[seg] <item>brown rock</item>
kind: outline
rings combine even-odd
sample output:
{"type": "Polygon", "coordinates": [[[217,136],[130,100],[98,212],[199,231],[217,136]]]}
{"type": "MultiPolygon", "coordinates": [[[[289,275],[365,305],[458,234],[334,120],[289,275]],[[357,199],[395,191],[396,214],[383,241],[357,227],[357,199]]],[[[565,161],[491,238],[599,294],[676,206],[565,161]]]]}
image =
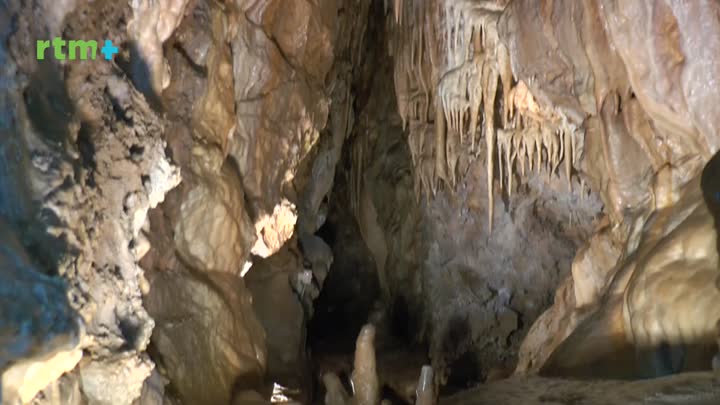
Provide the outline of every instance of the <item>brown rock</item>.
{"type": "Polygon", "coordinates": [[[265,332],[258,322],[252,309],[252,299],[241,278],[228,273],[206,272],[200,275],[187,275],[164,273],[151,280],[152,289],[146,300],[147,308],[156,321],[153,341],[162,358],[164,367],[173,385],[185,403],[229,403],[234,387],[252,389],[258,387],[266,366],[265,332]]]}

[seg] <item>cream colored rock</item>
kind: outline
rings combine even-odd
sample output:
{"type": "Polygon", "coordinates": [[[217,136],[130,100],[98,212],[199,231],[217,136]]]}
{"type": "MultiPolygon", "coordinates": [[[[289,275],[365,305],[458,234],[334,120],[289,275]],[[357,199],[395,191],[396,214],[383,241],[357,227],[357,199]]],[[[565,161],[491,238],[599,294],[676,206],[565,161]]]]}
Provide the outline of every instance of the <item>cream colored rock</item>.
{"type": "Polygon", "coordinates": [[[82,356],[81,346],[84,335],[84,329],[78,320],[77,313],[68,307],[66,286],[56,279],[48,277],[35,270],[35,266],[15,235],[12,226],[0,217],[0,403],[12,405],[29,402],[39,392],[66,372],[74,368],[82,356]]]}
{"type": "Polygon", "coordinates": [[[145,380],[151,375],[154,365],[146,355],[141,357],[132,357],[120,358],[107,361],[92,361],[80,363],[80,373],[83,392],[91,405],[131,405],[141,394],[145,380]]]}
{"type": "Polygon", "coordinates": [[[531,374],[536,372],[542,367],[553,352],[575,328],[578,322],[578,315],[575,310],[575,299],[572,277],[568,277],[558,288],[555,294],[554,304],[548,309],[534,322],[523,341],[518,352],[518,362],[515,370],[515,374],[531,374]]]}
{"type": "Polygon", "coordinates": [[[295,205],[283,198],[280,203],[275,206],[272,215],[265,214],[255,221],[255,231],[257,238],[252,250],[252,254],[265,258],[279,251],[282,246],[292,237],[297,219],[297,213],[295,205]]]}
{"type": "Polygon", "coordinates": [[[337,375],[333,373],[327,373],[322,376],[324,386],[326,390],[325,400],[325,405],[346,405],[350,404],[350,397],[343,386],[342,383],[337,375]]]}
{"type": "MultiPolygon", "coordinates": [[[[714,345],[718,336],[717,325],[720,318],[720,291],[716,283],[719,273],[718,266],[717,237],[713,218],[704,200],[699,178],[697,178],[683,188],[678,204],[654,213],[644,226],[642,239],[636,251],[622,262],[598,308],[583,320],[564,342],[558,347],[544,366],[544,372],[551,375],[640,376],[664,371],[634,352],[660,356],[658,349],[662,345],[673,347],[701,347],[714,345]]],[[[712,365],[708,357],[706,363],[697,366],[708,368],[712,365]]]]}
{"type": "Polygon", "coordinates": [[[82,357],[82,349],[77,348],[54,353],[39,359],[32,359],[16,363],[2,374],[2,394],[3,404],[11,405],[28,403],[42,390],[65,373],[75,368],[82,357]]]}
{"type": "Polygon", "coordinates": [[[175,228],[175,245],[181,257],[198,270],[227,272],[235,274],[240,274],[249,255],[255,233],[245,210],[245,202],[240,180],[231,167],[226,165],[218,176],[202,179],[188,194],[181,207],[180,219],[175,228]]]}
{"type": "Polygon", "coordinates": [[[670,209],[657,212],[649,221],[645,233],[651,235],[651,239],[639,247],[640,254],[637,266],[629,282],[625,293],[624,318],[627,336],[635,345],[642,347],[654,347],[663,342],[670,344],[690,344],[713,343],[717,336],[716,324],[720,319],[720,291],[715,283],[720,274],[717,245],[717,235],[712,216],[704,202],[698,181],[694,181],[686,189],[680,201],[670,209]]]}
{"type": "Polygon", "coordinates": [[[355,405],[375,405],[379,403],[380,397],[380,387],[377,372],[374,342],[376,331],[374,325],[368,324],[363,327],[357,338],[355,355],[354,368],[351,378],[355,405]]]}
{"type": "Polygon", "coordinates": [[[606,229],[600,233],[593,235],[587,246],[581,249],[577,254],[572,265],[572,275],[576,308],[595,305],[604,293],[615,269],[615,265],[620,256],[621,251],[619,247],[614,244],[610,230],[606,229]]]}
{"type": "Polygon", "coordinates": [[[217,145],[223,152],[227,151],[229,141],[236,127],[234,96],[234,89],[232,56],[227,46],[226,29],[227,24],[226,13],[219,7],[213,7],[211,13],[211,26],[213,43],[207,54],[208,83],[207,90],[203,96],[195,102],[193,109],[193,120],[197,136],[205,142],[217,145]]]}
{"type": "Polygon", "coordinates": [[[162,46],[181,22],[188,0],[132,0],[133,17],[128,24],[127,30],[130,37],[134,42],[140,56],[149,70],[151,86],[155,94],[161,94],[162,90],[169,84],[169,69],[164,57],[162,46]]]}

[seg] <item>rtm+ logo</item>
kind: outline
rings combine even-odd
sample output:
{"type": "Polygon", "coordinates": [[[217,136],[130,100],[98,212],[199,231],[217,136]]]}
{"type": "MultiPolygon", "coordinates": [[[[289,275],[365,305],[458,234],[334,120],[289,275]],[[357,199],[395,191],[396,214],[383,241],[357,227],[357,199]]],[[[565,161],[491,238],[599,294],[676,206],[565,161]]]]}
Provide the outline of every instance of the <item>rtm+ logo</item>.
{"type": "MultiPolygon", "coordinates": [[[[52,55],[57,60],[86,60],[89,58],[94,61],[97,56],[98,45],[97,41],[93,40],[86,41],[84,40],[67,40],[57,37],[51,40],[38,40],[36,44],[36,50],[37,60],[44,60],[47,49],[52,45],[53,51],[52,55]],[[64,51],[67,44],[67,55],[64,51]]],[[[114,46],[111,40],[105,40],[104,45],[100,50],[106,60],[112,60],[114,55],[118,53],[119,49],[114,46]]]]}

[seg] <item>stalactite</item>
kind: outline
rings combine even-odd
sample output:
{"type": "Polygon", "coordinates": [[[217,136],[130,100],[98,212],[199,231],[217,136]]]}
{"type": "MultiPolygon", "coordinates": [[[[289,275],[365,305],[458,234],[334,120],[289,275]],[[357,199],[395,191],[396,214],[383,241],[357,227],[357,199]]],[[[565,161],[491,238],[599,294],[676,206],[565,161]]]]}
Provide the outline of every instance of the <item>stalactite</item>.
{"type": "Polygon", "coordinates": [[[523,134],[524,146],[528,161],[529,167],[530,172],[534,171],[535,143],[532,133],[526,130],[523,134]]]}
{"type": "Polygon", "coordinates": [[[571,141],[570,139],[572,136],[569,128],[564,128],[561,130],[564,138],[563,144],[564,144],[564,152],[565,169],[568,185],[569,191],[572,192],[571,167],[572,169],[571,145],[571,141]]]}
{"type": "Polygon", "coordinates": [[[469,135],[471,139],[471,152],[475,152],[475,143],[478,123],[483,100],[482,79],[481,73],[484,66],[484,58],[483,60],[479,54],[473,62],[476,67],[476,74],[474,74],[468,84],[468,90],[470,97],[470,101],[469,105],[470,109],[470,118],[469,135]]]}
{"type": "MultiPolygon", "coordinates": [[[[461,138],[458,133],[448,133],[446,136],[447,138],[445,143],[446,147],[446,156],[449,180],[450,182],[450,191],[453,192],[457,183],[457,166],[461,151],[460,142],[461,138]]],[[[459,119],[462,120],[462,115],[459,119]]]]}
{"type": "Polygon", "coordinates": [[[500,73],[500,76],[503,88],[503,116],[502,114],[503,121],[502,123],[505,128],[509,125],[510,115],[510,106],[512,105],[511,94],[512,82],[513,78],[509,52],[505,45],[499,44],[497,47],[497,61],[500,73]]]}
{"type": "Polygon", "coordinates": [[[526,158],[527,154],[525,138],[524,133],[520,133],[516,135],[516,141],[517,154],[520,165],[521,171],[521,177],[526,179],[526,158]]]}
{"type": "Polygon", "coordinates": [[[527,86],[521,80],[515,85],[508,48],[499,39],[496,25],[503,8],[502,4],[473,0],[416,0],[411,2],[395,0],[391,42],[395,63],[395,91],[403,126],[406,131],[416,173],[416,194],[434,195],[441,179],[449,185],[451,193],[458,184],[457,169],[462,147],[469,143],[470,151],[475,153],[477,137],[485,137],[489,227],[492,231],[494,203],[495,149],[498,157],[500,188],[507,186],[508,193],[512,195],[515,170],[519,170],[521,182],[532,173],[546,171],[549,179],[563,161],[565,174],[571,186],[572,168],[576,161],[575,150],[576,127],[568,124],[561,112],[539,107],[527,86]],[[495,110],[500,108],[500,125],[495,123],[495,110]],[[432,134],[434,143],[426,140],[425,134],[432,134]],[[498,84],[502,84],[501,100],[498,96],[498,84]],[[430,116],[434,107],[434,119],[430,116]]]}
{"type": "Polygon", "coordinates": [[[483,97],[485,101],[484,106],[484,116],[486,125],[486,129],[487,173],[488,201],[488,219],[489,231],[492,232],[493,223],[494,205],[493,183],[494,165],[495,130],[494,119],[494,115],[495,97],[497,89],[498,78],[498,74],[494,67],[490,65],[487,71],[483,73],[483,77],[487,76],[487,81],[484,87],[484,92],[483,97]]]}
{"type": "MultiPolygon", "coordinates": [[[[445,118],[441,104],[436,107],[435,134],[435,177],[433,181],[436,185],[439,179],[441,179],[448,183],[448,180],[446,172],[447,163],[445,153],[446,129],[445,118]]],[[[433,194],[435,194],[435,190],[433,190],[433,194]]]]}
{"type": "Polygon", "coordinates": [[[498,155],[501,189],[503,185],[505,177],[507,177],[507,190],[510,195],[512,194],[512,174],[511,157],[513,134],[513,130],[505,129],[499,129],[497,133],[497,141],[498,155]]]}
{"type": "Polygon", "coordinates": [[[535,148],[535,152],[537,155],[537,162],[536,166],[539,173],[542,167],[542,136],[541,131],[538,124],[534,123],[530,125],[529,130],[534,140],[535,148]]]}

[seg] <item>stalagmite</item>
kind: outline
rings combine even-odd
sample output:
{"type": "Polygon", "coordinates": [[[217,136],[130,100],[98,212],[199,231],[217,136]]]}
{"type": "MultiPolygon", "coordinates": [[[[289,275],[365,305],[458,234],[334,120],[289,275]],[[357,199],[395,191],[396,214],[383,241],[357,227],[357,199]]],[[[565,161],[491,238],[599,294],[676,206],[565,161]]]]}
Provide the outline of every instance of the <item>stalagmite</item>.
{"type": "Polygon", "coordinates": [[[353,372],[351,378],[354,397],[354,403],[357,405],[377,405],[379,402],[380,388],[377,373],[374,343],[375,335],[375,327],[369,323],[363,327],[357,338],[353,372]]]}
{"type": "Polygon", "coordinates": [[[326,390],[325,399],[325,405],[350,405],[350,397],[343,386],[342,383],[337,375],[333,373],[325,373],[322,378],[326,390]]]}
{"type": "Polygon", "coordinates": [[[415,405],[433,405],[435,401],[434,382],[434,375],[432,367],[429,364],[422,367],[416,390],[416,400],[415,405]]]}

